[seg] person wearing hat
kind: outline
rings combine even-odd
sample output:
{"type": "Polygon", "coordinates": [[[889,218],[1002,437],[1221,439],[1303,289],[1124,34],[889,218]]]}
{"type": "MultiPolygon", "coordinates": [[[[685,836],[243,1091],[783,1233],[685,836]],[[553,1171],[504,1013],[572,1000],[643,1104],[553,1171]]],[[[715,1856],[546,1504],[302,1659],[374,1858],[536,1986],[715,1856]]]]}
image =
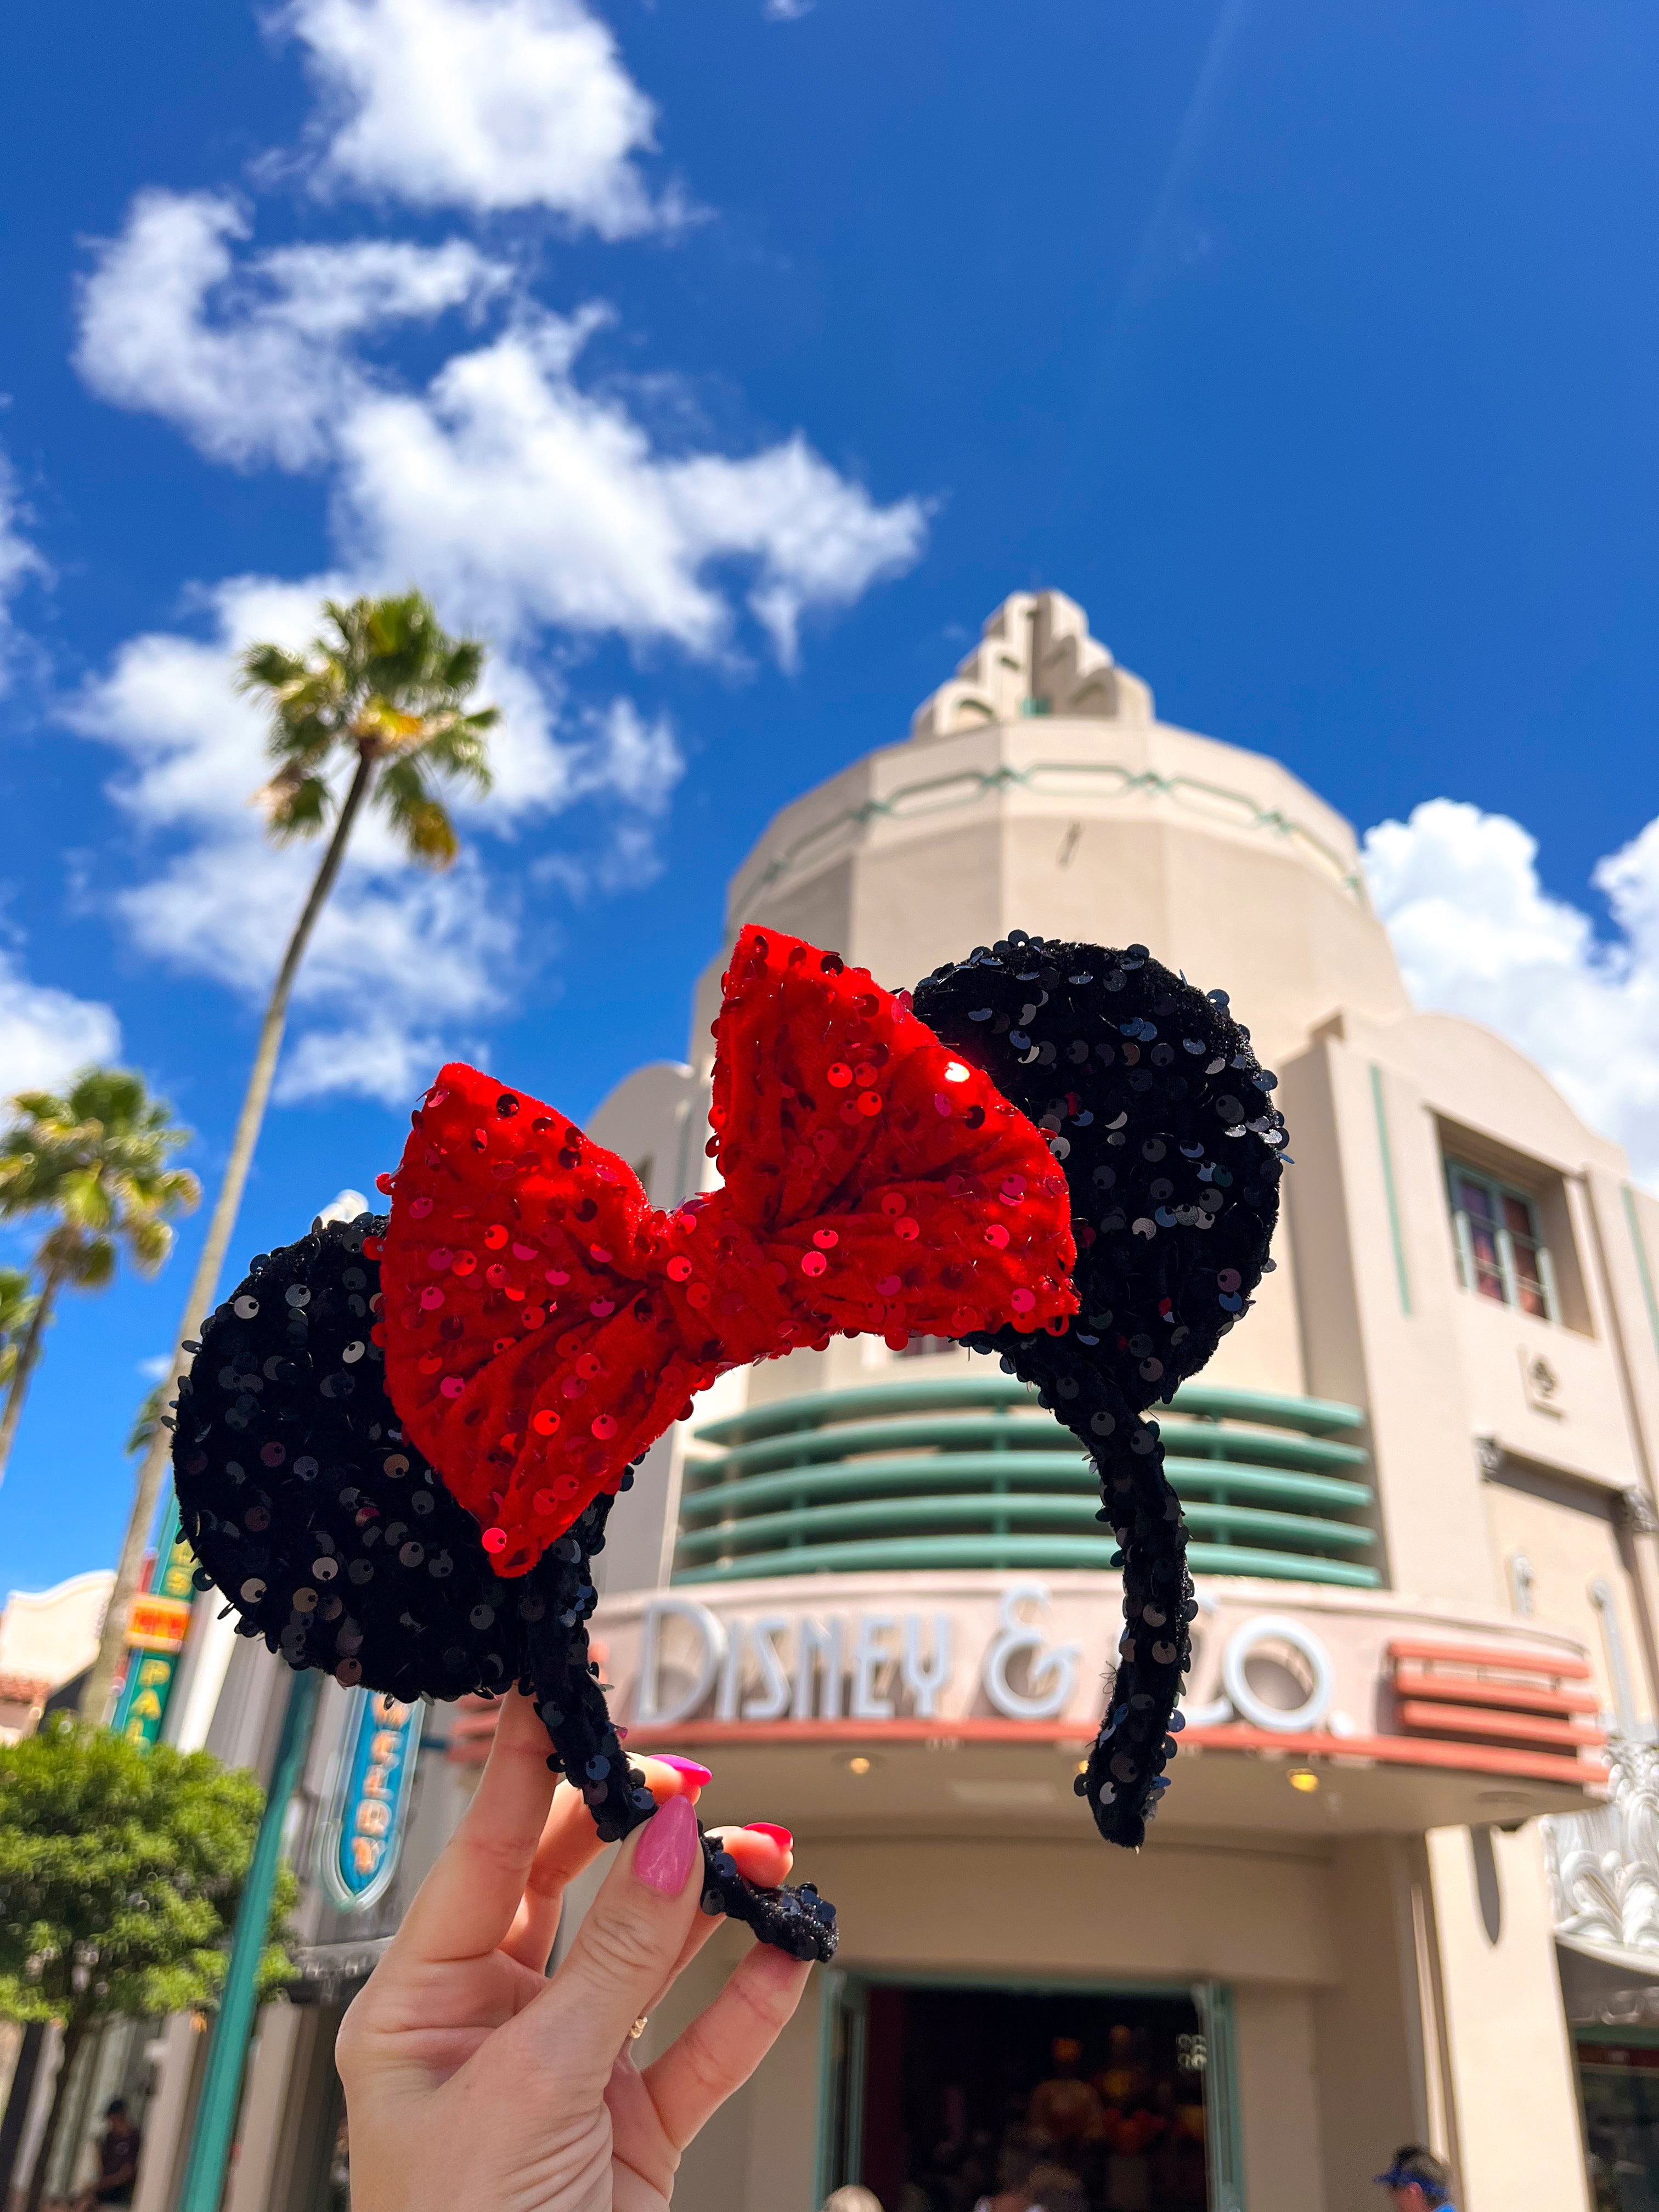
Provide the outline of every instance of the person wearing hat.
{"type": "Polygon", "coordinates": [[[1387,2171],[1373,2178],[1377,2185],[1387,2190],[1395,2212],[1455,2212],[1449,2197],[1450,2171],[1443,2161],[1424,2146],[1407,2143],[1395,2150],[1387,2171]]]}

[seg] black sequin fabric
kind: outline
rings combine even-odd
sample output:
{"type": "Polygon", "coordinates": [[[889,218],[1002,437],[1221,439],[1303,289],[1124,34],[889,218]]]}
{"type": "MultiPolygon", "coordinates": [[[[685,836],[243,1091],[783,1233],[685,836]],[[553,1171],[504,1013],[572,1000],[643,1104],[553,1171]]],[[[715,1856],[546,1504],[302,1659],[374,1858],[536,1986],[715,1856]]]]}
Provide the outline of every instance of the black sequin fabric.
{"type": "MultiPolygon", "coordinates": [[[[550,1763],[583,1790],[602,1839],[617,1840],[650,1817],[655,1802],[617,1733],[589,1649],[586,1625],[597,1600],[590,1565],[603,1546],[611,1498],[599,1497],[528,1574],[507,1581],[495,1576],[477,1523],[404,1434],[385,1390],[383,1352],[373,1336],[381,1304],[379,1264],[363,1249],[385,1233],[385,1218],[366,1214],[349,1224],[335,1223],[253,1262],[246,1279],[208,1320],[178,1401],[173,1457],[181,1523],[199,1562],[198,1583],[218,1587],[239,1616],[238,1633],[260,1637],[295,1670],[311,1667],[404,1699],[501,1694],[517,1684],[533,1698],[553,1747],[550,1763]]],[[[828,1960],[836,1948],[835,1909],[810,1885],[768,1893],[749,1884],[730,1857],[705,1838],[703,1910],[727,1913],[795,1958],[828,1960]]]]}
{"type": "Polygon", "coordinates": [[[1165,1476],[1158,1422],[1147,1414],[1200,1368],[1248,1304],[1265,1266],[1278,1208],[1284,1123],[1271,1098],[1276,1079],[1261,1067],[1223,993],[1201,994],[1137,945],[1121,951],[1015,933],[936,971],[915,989],[915,1012],[1041,1127],[1069,1182],[1079,1251],[1074,1279],[1082,1309],[1060,1334],[1003,1330],[963,1340],[1023,1378],[1087,1449],[1099,1474],[1104,1523],[1123,1571],[1125,1625],[1103,1726],[1078,1787],[1107,1840],[1136,1847],[1164,1790],[1181,1723],[1176,1708],[1191,1659],[1190,1624],[1196,1613],[1179,1500],[1165,1476]]]}

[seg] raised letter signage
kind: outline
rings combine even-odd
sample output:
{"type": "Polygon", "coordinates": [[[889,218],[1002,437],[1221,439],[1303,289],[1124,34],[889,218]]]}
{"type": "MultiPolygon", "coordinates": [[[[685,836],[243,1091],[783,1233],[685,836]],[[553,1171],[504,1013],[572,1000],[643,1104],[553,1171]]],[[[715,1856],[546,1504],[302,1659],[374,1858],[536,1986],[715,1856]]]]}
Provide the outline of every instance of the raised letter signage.
{"type": "Polygon", "coordinates": [[[424,1708],[419,1702],[407,1705],[381,1692],[353,1692],[354,1710],[347,1724],[334,1802],[320,1838],[321,1863],[325,1886],[337,1907],[348,1911],[365,1910],[381,1896],[394,1874],[406,1823],[424,1708]]]}

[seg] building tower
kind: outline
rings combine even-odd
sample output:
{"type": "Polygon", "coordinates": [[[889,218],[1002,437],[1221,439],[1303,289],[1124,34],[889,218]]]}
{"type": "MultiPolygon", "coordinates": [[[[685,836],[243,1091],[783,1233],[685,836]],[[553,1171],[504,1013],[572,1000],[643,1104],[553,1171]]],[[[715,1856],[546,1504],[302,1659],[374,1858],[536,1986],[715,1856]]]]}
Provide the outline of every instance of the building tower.
{"type": "MultiPolygon", "coordinates": [[[[895,988],[1012,928],[1116,945],[1139,940],[1204,987],[1224,986],[1280,1082],[1294,1158],[1273,1276],[1165,1424],[1204,1609],[1185,1745],[1156,1843],[1133,1865],[1099,1850],[1066,1786],[1116,1639],[1116,1606],[1085,1470],[1012,1380],[951,1345],[848,1340],[726,1377],[652,1457],[612,1541],[602,1622],[637,1744],[702,1747],[718,1771],[717,1818],[761,1807],[811,1841],[805,1864],[843,1906],[850,2020],[799,2027],[848,2051],[816,2147],[748,2148],[755,2206],[860,2174],[890,2201],[907,2179],[908,2118],[878,2106],[895,2069],[918,2099],[927,1976],[984,1990],[1029,1975],[1168,1984],[1210,2041],[1208,2201],[1357,2208],[1393,2142],[1435,2139],[1473,2205],[1586,2203],[1572,2035],[1558,1980],[1548,1855],[1597,1794],[1607,1729],[1619,1750],[1651,1734],[1656,1697],[1650,1438],[1659,1433],[1659,1355],[1647,1286],[1659,1215],[1536,1067],[1485,1030],[1412,1011],[1346,823],[1274,761],[1158,721],[1150,689],[1091,636],[1082,608],[1054,592],[1010,597],[898,744],[880,747],[781,811],[732,880],[726,924],[763,923],[836,949],[895,988]]],[[[702,1176],[719,956],[697,988],[690,1065],[645,1068],[614,1091],[591,1124],[670,1205],[702,1176]]],[[[1560,1954],[1581,2027],[1596,2008],[1583,1947],[1560,1954]]]]}

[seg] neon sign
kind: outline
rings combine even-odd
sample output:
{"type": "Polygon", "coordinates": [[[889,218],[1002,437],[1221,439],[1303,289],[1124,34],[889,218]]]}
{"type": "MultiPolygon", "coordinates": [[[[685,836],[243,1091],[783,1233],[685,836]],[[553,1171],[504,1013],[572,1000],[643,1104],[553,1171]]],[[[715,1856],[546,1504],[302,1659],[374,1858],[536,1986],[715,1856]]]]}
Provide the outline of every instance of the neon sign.
{"type": "Polygon", "coordinates": [[[418,1702],[408,1705],[382,1692],[353,1692],[354,1710],[347,1724],[334,1802],[321,1832],[320,1852],[323,1882],[333,1903],[343,1911],[365,1911],[384,1893],[396,1870],[408,1817],[424,1707],[418,1702]]]}

